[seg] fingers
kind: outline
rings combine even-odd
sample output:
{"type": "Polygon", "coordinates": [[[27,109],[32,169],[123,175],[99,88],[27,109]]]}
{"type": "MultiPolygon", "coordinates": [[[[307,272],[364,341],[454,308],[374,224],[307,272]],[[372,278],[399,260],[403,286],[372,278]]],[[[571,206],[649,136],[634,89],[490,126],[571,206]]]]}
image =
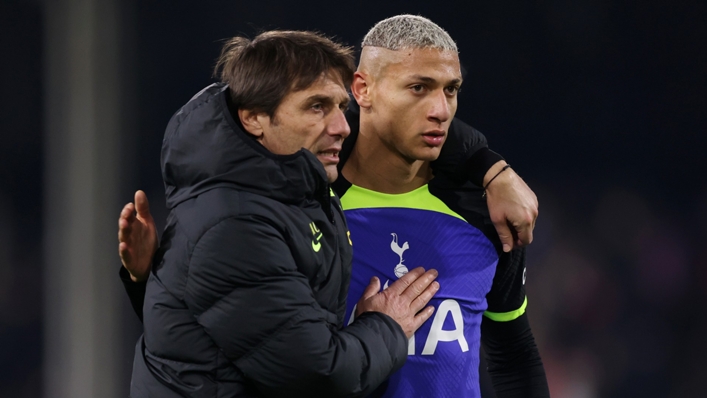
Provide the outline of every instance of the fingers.
{"type": "Polygon", "coordinates": [[[361,300],[366,300],[370,298],[376,294],[380,291],[380,281],[377,277],[373,276],[369,284],[364,291],[362,295],[361,300]]]}
{"type": "Polygon", "coordinates": [[[433,281],[415,298],[413,300],[410,305],[411,309],[416,313],[423,309],[437,292],[439,290],[440,286],[439,282],[433,281]]]}
{"type": "Polygon", "coordinates": [[[512,232],[508,224],[505,219],[500,222],[493,221],[494,225],[501,241],[504,252],[510,252],[513,246],[514,240],[512,232]]]}
{"type": "Polygon", "coordinates": [[[127,242],[130,240],[131,228],[132,223],[135,217],[134,214],[134,205],[131,203],[127,203],[124,207],[121,212],[118,222],[119,226],[119,242],[127,242]]]}
{"type": "Polygon", "coordinates": [[[517,235],[516,246],[520,247],[528,245],[532,242],[533,238],[533,231],[532,226],[529,225],[524,228],[516,228],[517,235]]]}
{"type": "Polygon", "coordinates": [[[145,194],[142,190],[138,190],[135,194],[134,201],[135,199],[135,207],[138,214],[141,218],[146,219],[152,218],[149,209],[149,202],[145,194]]]}
{"type": "MultiPolygon", "coordinates": [[[[427,270],[423,275],[413,281],[405,290],[401,295],[403,296],[412,303],[415,300],[427,290],[439,274],[435,269],[427,270]]],[[[420,306],[415,312],[416,312],[424,306],[420,306]]],[[[427,303],[425,301],[423,305],[427,303]]]]}
{"type": "Polygon", "coordinates": [[[530,208],[519,214],[509,215],[507,223],[511,229],[511,233],[513,237],[514,248],[522,247],[532,243],[534,226],[537,219],[537,211],[530,208]]]}
{"type": "Polygon", "coordinates": [[[119,242],[128,242],[128,240],[130,240],[131,235],[131,231],[130,224],[125,219],[121,218],[120,220],[119,218],[119,231],[118,236],[119,242]]]}
{"type": "Polygon", "coordinates": [[[356,317],[370,309],[370,304],[368,303],[380,290],[380,280],[375,276],[371,278],[371,279],[369,284],[364,291],[356,306],[355,313],[356,317]]]}
{"type": "Polygon", "coordinates": [[[425,269],[421,267],[417,267],[404,275],[399,279],[389,286],[387,290],[391,293],[397,295],[402,295],[405,290],[416,280],[425,273],[425,269]]]}
{"type": "Polygon", "coordinates": [[[124,266],[128,267],[131,262],[132,259],[131,254],[129,250],[129,246],[126,243],[122,242],[119,245],[119,255],[124,266]]]}
{"type": "Polygon", "coordinates": [[[415,315],[413,323],[414,327],[414,331],[420,328],[422,324],[428,320],[434,312],[434,307],[432,306],[428,306],[419,312],[415,315]]]}
{"type": "Polygon", "coordinates": [[[427,305],[431,299],[440,289],[439,283],[435,280],[439,273],[434,269],[426,271],[421,267],[417,267],[406,274],[392,284],[385,290],[381,292],[379,279],[375,277],[372,278],[357,306],[357,315],[366,311],[376,311],[384,313],[394,319],[403,329],[408,338],[433,314],[434,308],[427,305]]]}
{"type": "Polygon", "coordinates": [[[134,217],[134,214],[135,208],[133,203],[127,203],[121,211],[120,216],[120,218],[125,219],[129,221],[132,221],[132,217],[134,217]]]}

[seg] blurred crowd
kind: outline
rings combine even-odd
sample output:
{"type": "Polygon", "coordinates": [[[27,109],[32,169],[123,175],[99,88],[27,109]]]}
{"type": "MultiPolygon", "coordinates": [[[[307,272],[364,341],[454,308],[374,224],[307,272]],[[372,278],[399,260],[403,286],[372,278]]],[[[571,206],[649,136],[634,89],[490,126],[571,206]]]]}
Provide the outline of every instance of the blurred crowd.
{"type": "Polygon", "coordinates": [[[707,253],[699,242],[707,237],[697,226],[705,219],[705,199],[694,209],[667,209],[637,193],[618,187],[600,191],[585,207],[559,198],[562,192],[573,186],[548,186],[539,192],[542,206],[536,241],[530,250],[531,268],[528,272],[528,290],[532,323],[546,366],[553,395],[559,397],[698,397],[703,395],[701,385],[707,366],[701,358],[705,353],[704,337],[707,332],[707,321],[698,315],[707,299],[702,287],[707,280],[701,257],[707,253]]]}

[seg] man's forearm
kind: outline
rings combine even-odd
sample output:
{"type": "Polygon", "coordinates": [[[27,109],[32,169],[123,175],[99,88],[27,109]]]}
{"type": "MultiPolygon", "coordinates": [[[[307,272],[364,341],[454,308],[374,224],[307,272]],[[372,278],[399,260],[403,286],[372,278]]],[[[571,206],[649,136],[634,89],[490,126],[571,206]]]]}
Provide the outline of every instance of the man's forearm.
{"type": "Polygon", "coordinates": [[[492,177],[506,165],[504,158],[500,155],[486,147],[482,147],[477,150],[467,161],[463,169],[461,170],[466,170],[468,174],[463,181],[469,180],[476,185],[481,187],[485,186],[492,177]]]}

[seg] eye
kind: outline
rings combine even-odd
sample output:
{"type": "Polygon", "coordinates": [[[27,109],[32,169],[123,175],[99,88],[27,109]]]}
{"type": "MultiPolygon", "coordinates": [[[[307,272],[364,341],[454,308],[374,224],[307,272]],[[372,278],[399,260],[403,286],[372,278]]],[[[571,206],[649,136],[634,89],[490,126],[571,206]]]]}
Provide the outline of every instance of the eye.
{"type": "Polygon", "coordinates": [[[339,109],[342,111],[346,111],[346,110],[348,107],[348,102],[344,102],[339,105],[339,109]]]}
{"type": "Polygon", "coordinates": [[[416,93],[420,93],[424,90],[424,86],[421,84],[417,84],[410,87],[411,90],[416,93]]]}
{"type": "Polygon", "coordinates": [[[312,105],[311,108],[312,109],[316,111],[320,111],[324,109],[324,108],[323,104],[319,103],[316,103],[312,105]]]}
{"type": "Polygon", "coordinates": [[[458,86],[450,86],[446,88],[445,87],[446,92],[450,95],[454,95],[459,93],[461,90],[462,89],[458,86]]]}

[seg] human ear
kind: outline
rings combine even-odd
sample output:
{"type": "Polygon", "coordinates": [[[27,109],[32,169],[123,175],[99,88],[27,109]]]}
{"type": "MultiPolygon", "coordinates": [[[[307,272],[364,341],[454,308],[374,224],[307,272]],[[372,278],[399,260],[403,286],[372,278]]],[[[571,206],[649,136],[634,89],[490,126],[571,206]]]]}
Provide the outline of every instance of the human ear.
{"type": "Polygon", "coordinates": [[[369,76],[357,70],[354,75],[353,81],[351,85],[351,91],[354,97],[361,108],[370,108],[371,106],[370,90],[371,88],[368,81],[370,78],[369,76]]]}
{"type": "Polygon", "coordinates": [[[262,139],[264,131],[263,120],[261,112],[256,112],[252,110],[238,109],[238,115],[241,123],[246,131],[258,139],[262,139]]]}

